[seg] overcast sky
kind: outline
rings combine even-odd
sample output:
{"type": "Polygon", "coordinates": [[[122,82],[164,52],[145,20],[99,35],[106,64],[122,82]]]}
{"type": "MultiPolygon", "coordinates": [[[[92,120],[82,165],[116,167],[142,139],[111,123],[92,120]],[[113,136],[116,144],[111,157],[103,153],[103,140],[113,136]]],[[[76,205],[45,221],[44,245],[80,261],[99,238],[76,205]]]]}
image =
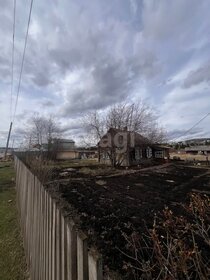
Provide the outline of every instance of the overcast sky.
{"type": "MultiPolygon", "coordinates": [[[[111,105],[126,100],[136,100],[140,98],[144,99],[157,110],[162,123],[167,130],[170,138],[181,135],[210,111],[210,0],[178,0],[174,1],[164,0],[155,1],[149,0],[50,0],[34,0],[31,22],[22,79],[22,83],[13,137],[17,137],[24,128],[25,121],[35,111],[45,115],[53,114],[58,118],[67,136],[77,139],[83,134],[79,120],[82,114],[94,109],[104,110],[111,105]]],[[[10,118],[11,56],[12,48],[13,0],[0,0],[0,133],[0,146],[5,144],[10,118]]],[[[16,94],[29,10],[30,0],[17,0],[15,46],[14,83],[14,95],[16,94]]],[[[197,127],[186,137],[210,137],[210,116],[197,127]]]]}

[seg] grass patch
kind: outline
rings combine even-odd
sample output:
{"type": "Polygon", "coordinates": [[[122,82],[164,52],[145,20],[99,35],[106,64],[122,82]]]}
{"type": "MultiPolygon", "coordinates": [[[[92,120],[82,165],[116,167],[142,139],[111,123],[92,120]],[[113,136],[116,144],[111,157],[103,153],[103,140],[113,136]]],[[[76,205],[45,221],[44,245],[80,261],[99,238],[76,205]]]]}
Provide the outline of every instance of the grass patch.
{"type": "Polygon", "coordinates": [[[16,202],[16,194],[14,186],[14,171],[12,163],[0,163],[0,279],[5,280],[21,280],[28,279],[26,271],[27,270],[22,241],[20,234],[20,229],[17,215],[16,202]]]}

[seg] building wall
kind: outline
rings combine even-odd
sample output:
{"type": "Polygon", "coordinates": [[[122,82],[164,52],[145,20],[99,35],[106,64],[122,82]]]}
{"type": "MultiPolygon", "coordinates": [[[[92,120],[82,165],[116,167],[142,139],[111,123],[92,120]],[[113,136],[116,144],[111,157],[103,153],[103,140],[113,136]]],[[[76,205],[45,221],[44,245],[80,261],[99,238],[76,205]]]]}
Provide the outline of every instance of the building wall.
{"type": "MultiPolygon", "coordinates": [[[[124,160],[122,161],[121,166],[133,166],[138,165],[146,161],[153,159],[165,159],[169,158],[169,149],[162,149],[160,148],[156,149],[149,146],[145,146],[147,147],[140,147],[130,148],[124,156],[124,160]]],[[[106,150],[101,149],[100,156],[99,158],[101,163],[111,165],[111,162],[107,154],[106,150]]]]}
{"type": "MultiPolygon", "coordinates": [[[[99,162],[103,164],[111,165],[111,161],[106,150],[101,149],[98,154],[99,162]]],[[[129,159],[127,154],[123,154],[122,156],[116,156],[116,161],[120,161],[122,163],[119,165],[124,166],[129,166],[129,159]]]]}
{"type": "Polygon", "coordinates": [[[162,148],[164,149],[153,149],[153,157],[159,159],[157,158],[162,159],[160,158],[165,159],[169,158],[170,154],[169,156],[169,149],[168,149],[162,148]]]}

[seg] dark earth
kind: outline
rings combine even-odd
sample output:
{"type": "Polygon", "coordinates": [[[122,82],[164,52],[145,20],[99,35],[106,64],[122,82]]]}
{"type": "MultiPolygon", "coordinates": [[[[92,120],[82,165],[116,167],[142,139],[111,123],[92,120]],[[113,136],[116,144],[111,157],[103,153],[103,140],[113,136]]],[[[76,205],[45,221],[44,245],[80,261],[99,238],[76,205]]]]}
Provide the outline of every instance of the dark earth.
{"type": "MultiPolygon", "coordinates": [[[[104,264],[111,269],[121,271],[125,257],[119,250],[125,248],[126,242],[123,233],[130,235],[134,229],[139,232],[143,232],[147,228],[152,226],[155,214],[163,210],[165,206],[169,207],[175,215],[182,215],[183,211],[182,204],[188,202],[190,193],[193,192],[210,194],[210,169],[203,167],[188,166],[178,162],[162,166],[161,168],[150,168],[134,171],[137,173],[116,175],[110,177],[105,172],[94,174],[81,172],[79,168],[67,170],[68,169],[54,169],[54,179],[57,179],[56,187],[59,194],[64,200],[74,207],[80,218],[80,227],[89,237],[90,243],[95,245],[103,255],[104,264]]],[[[95,167],[91,167],[93,171],[95,167]]]]}

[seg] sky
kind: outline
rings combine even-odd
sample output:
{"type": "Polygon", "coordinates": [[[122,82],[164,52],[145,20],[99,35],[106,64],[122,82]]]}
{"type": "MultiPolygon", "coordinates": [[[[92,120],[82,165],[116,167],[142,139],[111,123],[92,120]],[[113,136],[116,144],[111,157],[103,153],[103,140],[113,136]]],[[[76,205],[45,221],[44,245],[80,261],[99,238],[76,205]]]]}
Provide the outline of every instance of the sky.
{"type": "MultiPolygon", "coordinates": [[[[183,135],[190,128],[210,111],[210,0],[178,0],[174,1],[164,0],[88,0],[34,0],[19,98],[12,139],[19,143],[26,128],[27,120],[36,112],[45,116],[53,115],[60,124],[65,137],[79,139],[85,134],[80,120],[83,115],[93,110],[106,110],[110,106],[126,100],[134,102],[142,98],[149,106],[153,107],[161,123],[167,131],[169,140],[183,135]]],[[[0,0],[0,133],[0,147],[5,145],[10,122],[12,37],[13,23],[13,0],[0,0]]],[[[30,5],[30,0],[17,1],[14,61],[14,81],[12,111],[14,111],[14,106],[17,89],[30,5]]],[[[210,116],[187,134],[183,138],[210,137],[210,116]]]]}

